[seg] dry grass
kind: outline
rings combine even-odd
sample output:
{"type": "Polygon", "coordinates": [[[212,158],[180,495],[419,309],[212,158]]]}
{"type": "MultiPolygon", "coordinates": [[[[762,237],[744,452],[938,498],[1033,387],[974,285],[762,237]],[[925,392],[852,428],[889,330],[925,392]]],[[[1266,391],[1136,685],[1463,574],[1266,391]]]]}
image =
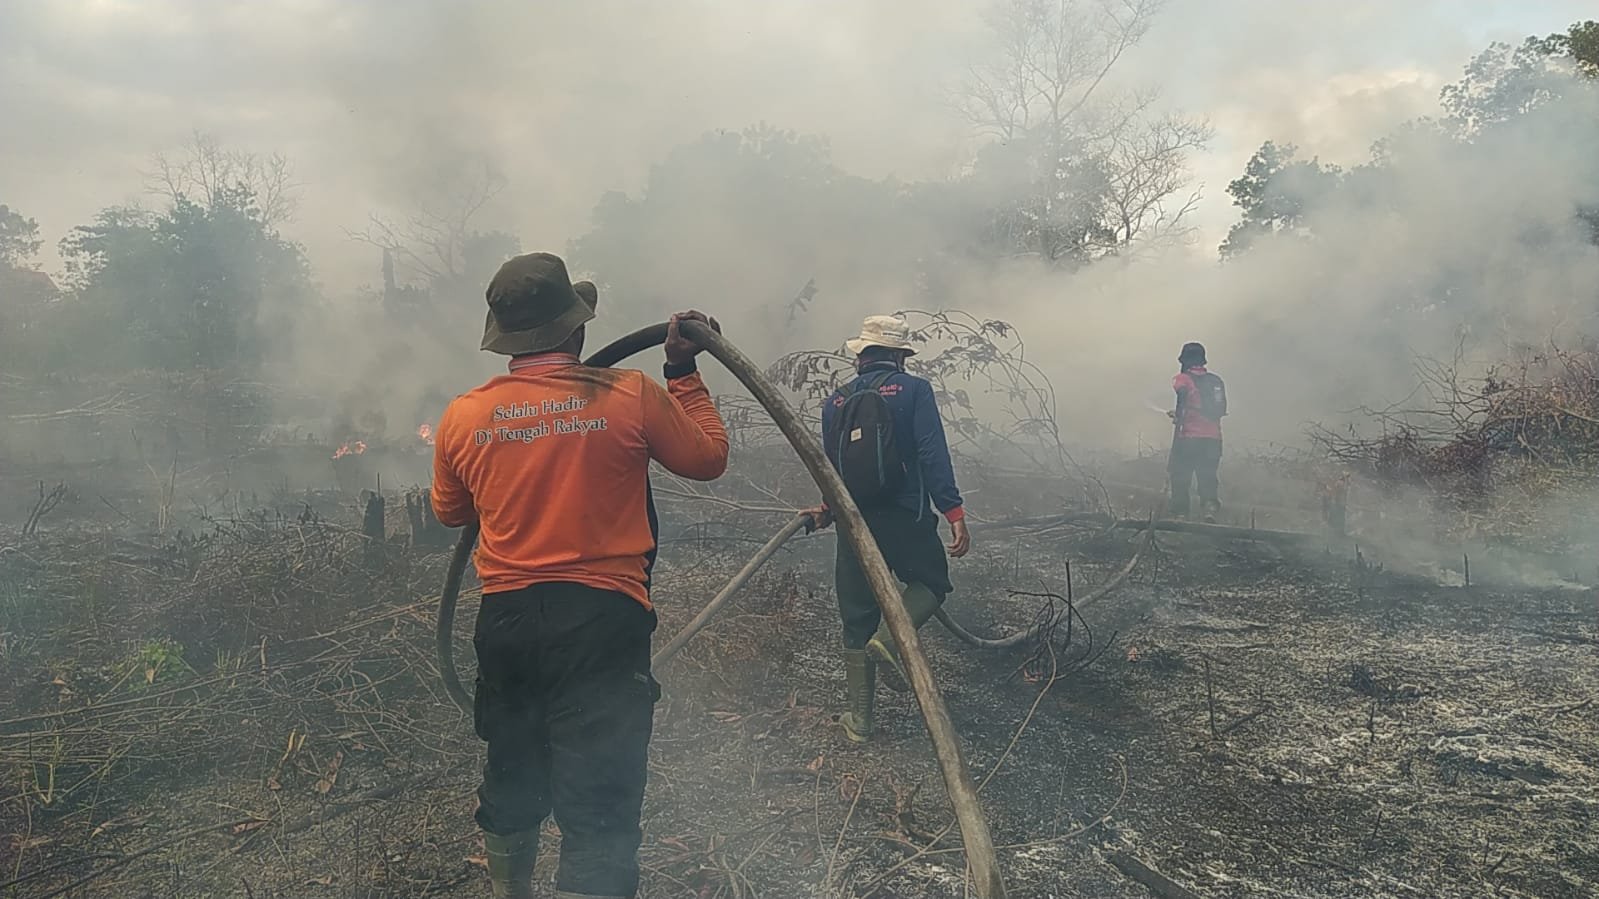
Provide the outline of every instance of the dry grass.
{"type": "Polygon", "coordinates": [[[1419,366],[1422,384],[1419,403],[1363,412],[1379,431],[1376,436],[1316,429],[1311,437],[1330,460],[1378,484],[1418,488],[1455,519],[1448,531],[1454,536],[1477,536],[1524,542],[1557,541],[1573,533],[1565,500],[1575,494],[1589,495],[1599,483],[1599,345],[1584,343],[1576,348],[1521,352],[1513,362],[1494,366],[1479,377],[1465,377],[1461,355],[1448,362],[1425,360],[1419,366]]]}

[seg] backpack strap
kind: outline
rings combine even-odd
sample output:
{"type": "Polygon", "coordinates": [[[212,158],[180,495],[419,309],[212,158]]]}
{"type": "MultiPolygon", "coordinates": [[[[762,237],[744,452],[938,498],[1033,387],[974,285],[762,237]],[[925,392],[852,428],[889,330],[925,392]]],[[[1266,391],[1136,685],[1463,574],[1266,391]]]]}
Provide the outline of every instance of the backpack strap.
{"type": "MultiPolygon", "coordinates": [[[[894,370],[890,370],[882,373],[881,377],[877,378],[870,386],[873,391],[879,390],[898,372],[894,370]]],[[[867,379],[863,376],[860,380],[864,381],[867,379]]]]}
{"type": "Polygon", "coordinates": [[[879,389],[899,372],[892,370],[881,372],[881,377],[872,378],[880,373],[877,372],[862,373],[838,390],[840,395],[845,400],[869,386],[874,391],[879,389]]]}

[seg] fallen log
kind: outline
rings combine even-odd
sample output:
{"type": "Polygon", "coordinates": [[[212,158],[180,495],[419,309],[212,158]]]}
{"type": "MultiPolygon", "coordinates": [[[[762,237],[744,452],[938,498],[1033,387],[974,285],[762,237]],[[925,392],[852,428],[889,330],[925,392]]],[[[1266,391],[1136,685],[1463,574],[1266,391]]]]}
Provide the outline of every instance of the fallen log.
{"type": "Polygon", "coordinates": [[[1224,539],[1242,539],[1281,543],[1325,542],[1327,538],[1325,534],[1230,526],[1177,520],[1155,519],[1129,519],[1114,521],[1115,528],[1140,530],[1151,528],[1158,531],[1175,532],[1224,539]]]}
{"type": "Polygon", "coordinates": [[[971,524],[971,531],[1025,528],[1044,528],[1075,524],[1108,528],[1175,532],[1222,539],[1244,539],[1283,543],[1312,542],[1326,542],[1327,534],[1222,525],[1181,520],[1137,518],[1113,519],[1102,512],[1082,512],[998,520],[971,524]]]}
{"type": "Polygon", "coordinates": [[[1107,862],[1126,876],[1144,886],[1159,899],[1201,899],[1198,895],[1135,857],[1125,852],[1112,852],[1107,857],[1107,862]]]}

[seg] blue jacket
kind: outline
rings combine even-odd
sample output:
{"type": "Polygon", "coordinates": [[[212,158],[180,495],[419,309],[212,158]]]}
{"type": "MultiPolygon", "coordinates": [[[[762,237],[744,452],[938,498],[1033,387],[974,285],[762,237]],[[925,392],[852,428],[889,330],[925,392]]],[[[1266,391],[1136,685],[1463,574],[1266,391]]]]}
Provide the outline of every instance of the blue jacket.
{"type": "MultiPolygon", "coordinates": [[[[945,434],[931,384],[924,379],[894,369],[893,363],[881,362],[867,365],[850,385],[863,376],[877,376],[886,371],[894,372],[878,390],[892,413],[895,438],[907,474],[896,501],[901,507],[920,513],[926,510],[930,499],[934,507],[952,521],[961,519],[963,502],[957,487],[945,434]]],[[[835,445],[834,420],[845,399],[843,390],[834,392],[822,406],[822,436],[824,447],[835,445]]]]}

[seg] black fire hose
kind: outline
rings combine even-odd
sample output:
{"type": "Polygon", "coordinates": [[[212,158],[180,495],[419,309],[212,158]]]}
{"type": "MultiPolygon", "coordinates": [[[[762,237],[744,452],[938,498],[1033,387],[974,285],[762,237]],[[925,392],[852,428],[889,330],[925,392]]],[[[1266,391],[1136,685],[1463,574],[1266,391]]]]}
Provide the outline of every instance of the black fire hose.
{"type": "MultiPolygon", "coordinates": [[[[721,362],[766,409],[812,475],[833,513],[841,533],[856,553],[894,639],[928,731],[965,846],[975,894],[980,899],[1004,899],[1006,892],[991,836],[952,721],[919,642],[916,629],[900,597],[898,587],[856,505],[810,429],[806,427],[758,366],[719,334],[699,322],[681,322],[681,332],[721,362]]],[[[439,609],[437,640],[440,668],[448,694],[465,711],[471,710],[471,698],[461,684],[454,666],[452,636],[455,606],[465,568],[479,533],[476,522],[464,527],[447,571],[439,609]]],[[[664,343],[668,326],[664,323],[635,331],[592,354],[585,364],[608,368],[635,352],[664,343]]]]}

